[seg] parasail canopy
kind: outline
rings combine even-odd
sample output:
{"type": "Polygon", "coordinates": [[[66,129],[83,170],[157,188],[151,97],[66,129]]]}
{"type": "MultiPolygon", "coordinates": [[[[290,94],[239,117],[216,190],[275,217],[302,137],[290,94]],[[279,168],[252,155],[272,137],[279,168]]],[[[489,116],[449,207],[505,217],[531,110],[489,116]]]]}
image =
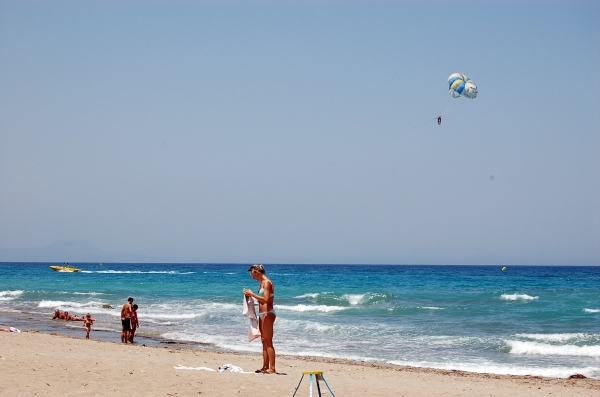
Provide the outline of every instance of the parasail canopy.
{"type": "Polygon", "coordinates": [[[454,73],[449,76],[448,80],[449,86],[449,92],[454,98],[458,98],[462,96],[472,99],[476,98],[477,94],[477,88],[473,81],[471,80],[465,75],[461,73],[454,73]]]}

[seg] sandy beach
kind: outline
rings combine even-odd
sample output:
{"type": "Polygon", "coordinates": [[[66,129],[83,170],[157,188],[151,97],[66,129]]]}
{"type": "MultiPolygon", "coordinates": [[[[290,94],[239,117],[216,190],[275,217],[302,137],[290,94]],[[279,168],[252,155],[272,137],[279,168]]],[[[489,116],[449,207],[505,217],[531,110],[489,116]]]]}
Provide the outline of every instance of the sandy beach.
{"type": "MultiPolygon", "coordinates": [[[[35,331],[18,333],[0,332],[0,396],[81,396],[85,395],[112,396],[123,394],[162,396],[256,396],[261,395],[292,396],[303,371],[319,370],[324,372],[325,377],[337,397],[381,396],[507,396],[600,396],[600,380],[588,379],[557,379],[536,377],[477,374],[454,371],[445,371],[408,367],[305,357],[278,357],[277,368],[281,375],[225,372],[174,368],[179,367],[216,369],[225,364],[233,364],[249,372],[260,367],[261,359],[258,355],[208,351],[187,348],[157,347],[124,344],[46,334],[35,331]]],[[[306,376],[296,396],[308,396],[308,380],[306,376]]],[[[324,396],[331,395],[322,389],[324,396]]]]}

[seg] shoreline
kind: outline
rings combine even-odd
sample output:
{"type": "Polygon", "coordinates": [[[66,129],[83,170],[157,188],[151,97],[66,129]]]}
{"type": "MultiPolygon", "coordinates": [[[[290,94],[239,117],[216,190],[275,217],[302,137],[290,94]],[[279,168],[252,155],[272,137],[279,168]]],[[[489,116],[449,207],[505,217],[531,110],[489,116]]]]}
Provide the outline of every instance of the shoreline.
{"type": "MultiPolygon", "coordinates": [[[[22,333],[0,332],[0,369],[6,382],[0,386],[0,394],[61,396],[90,395],[108,396],[130,390],[149,395],[195,396],[200,395],[215,396],[267,394],[277,396],[291,396],[302,375],[302,371],[322,370],[336,396],[410,396],[465,395],[479,397],[505,397],[535,392],[555,396],[600,396],[600,379],[570,379],[472,373],[463,371],[412,367],[338,359],[302,356],[278,356],[277,368],[281,375],[205,371],[202,367],[215,369],[228,363],[238,366],[248,372],[260,367],[262,359],[259,354],[194,349],[192,345],[172,346],[149,346],[125,344],[33,331],[22,330],[22,333]],[[189,369],[175,369],[178,365],[189,369]]],[[[304,378],[296,396],[307,396],[308,379],[304,378]]]]}
{"type": "MultiPolygon", "coordinates": [[[[295,355],[285,354],[278,357],[290,360],[303,360],[322,363],[348,365],[355,365],[388,370],[399,370],[411,372],[427,372],[439,374],[466,376],[473,375],[487,378],[500,379],[506,377],[517,379],[536,379],[571,380],[571,378],[550,377],[535,375],[522,375],[475,372],[456,369],[442,369],[430,367],[423,367],[388,363],[381,361],[349,359],[323,356],[295,355]]],[[[122,344],[120,340],[120,331],[107,329],[96,329],[92,328],[91,339],[95,341],[127,346],[135,346],[171,349],[175,350],[190,351],[247,356],[255,356],[259,353],[243,352],[221,348],[211,343],[174,340],[155,335],[145,335],[142,331],[136,334],[136,344],[122,344]]],[[[12,326],[26,333],[37,333],[76,339],[85,340],[85,333],[82,325],[78,328],[79,322],[67,322],[63,320],[53,320],[49,317],[43,317],[35,319],[31,317],[40,315],[36,313],[13,312],[5,313],[0,313],[0,327],[7,327],[12,326]]],[[[586,377],[585,379],[598,382],[600,388],[600,379],[586,377]]]]}
{"type": "MultiPolygon", "coordinates": [[[[352,271],[349,267],[309,269],[300,266],[273,266],[272,271],[286,289],[276,304],[279,318],[275,338],[278,353],[324,357],[472,372],[565,378],[578,373],[599,380],[597,314],[583,309],[597,307],[590,300],[597,291],[595,280],[599,273],[580,270],[575,276],[570,270],[551,271],[528,268],[508,276],[498,270],[456,268],[446,270],[425,266],[375,268],[352,271]],[[585,293],[563,293],[576,304],[562,306],[560,311],[554,310],[554,288],[560,288],[564,283],[562,276],[576,277],[572,283],[585,293]],[[372,280],[367,286],[357,281],[356,272],[372,280]],[[319,274],[327,273],[333,283],[319,281],[319,274]],[[548,285],[543,284],[551,274],[554,281],[548,285]],[[529,289],[539,284],[540,292],[529,289]],[[428,280],[426,287],[418,283],[428,280]]],[[[139,264],[96,267],[82,274],[57,273],[36,265],[23,266],[20,273],[1,267],[5,286],[0,292],[0,308],[29,321],[21,325],[4,322],[25,329],[33,328],[77,336],[82,334],[80,323],[50,322],[51,311],[57,308],[80,316],[89,311],[98,321],[94,324],[95,338],[118,341],[120,331],[119,310],[124,298],[131,295],[141,304],[138,342],[155,345],[190,345],[194,348],[259,353],[261,343],[247,344],[247,320],[240,315],[239,287],[248,285],[246,270],[237,265],[159,266],[139,264]]]]}

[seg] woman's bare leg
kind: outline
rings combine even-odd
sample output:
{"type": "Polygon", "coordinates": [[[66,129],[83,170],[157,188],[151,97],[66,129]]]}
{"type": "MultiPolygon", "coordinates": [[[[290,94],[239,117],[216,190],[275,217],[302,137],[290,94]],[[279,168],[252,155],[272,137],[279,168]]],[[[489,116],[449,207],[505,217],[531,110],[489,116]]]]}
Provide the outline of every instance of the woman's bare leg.
{"type": "Polygon", "coordinates": [[[261,334],[261,338],[263,358],[263,365],[260,371],[265,371],[269,368],[268,361],[268,357],[266,347],[264,341],[262,337],[263,333],[263,326],[262,324],[263,322],[261,318],[259,321],[259,330],[261,334]]]}
{"type": "Polygon", "coordinates": [[[274,332],[274,328],[273,326],[276,318],[275,314],[270,313],[270,314],[265,315],[261,321],[262,324],[261,337],[263,344],[263,357],[264,359],[266,354],[268,368],[267,371],[269,373],[276,373],[275,365],[276,357],[275,351],[272,340],[274,332]]]}

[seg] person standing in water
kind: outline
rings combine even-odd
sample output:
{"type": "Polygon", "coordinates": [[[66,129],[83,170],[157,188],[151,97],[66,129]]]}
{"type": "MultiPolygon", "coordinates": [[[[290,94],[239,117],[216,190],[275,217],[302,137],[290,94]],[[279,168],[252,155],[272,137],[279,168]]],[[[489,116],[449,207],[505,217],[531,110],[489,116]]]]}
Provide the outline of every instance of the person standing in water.
{"type": "Polygon", "coordinates": [[[86,339],[90,339],[90,334],[91,328],[95,320],[96,319],[92,318],[90,313],[87,313],[84,319],[84,325],[86,332],[86,339]]]}
{"type": "Polygon", "coordinates": [[[131,321],[132,328],[130,332],[130,340],[129,338],[130,343],[134,343],[135,332],[139,325],[137,314],[138,305],[137,304],[133,304],[132,306],[131,321]]]}
{"type": "Polygon", "coordinates": [[[260,282],[259,290],[257,294],[248,289],[243,289],[244,295],[256,299],[259,304],[259,327],[261,334],[261,338],[263,349],[263,365],[261,369],[254,371],[258,373],[276,374],[275,363],[275,350],[273,345],[274,323],[276,319],[276,315],[273,307],[274,295],[275,295],[273,283],[265,274],[265,270],[263,264],[255,264],[250,267],[248,271],[253,279],[260,282]]]}
{"type": "Polygon", "coordinates": [[[123,306],[121,312],[122,331],[121,336],[121,343],[127,343],[129,342],[132,326],[131,320],[132,312],[132,304],[134,300],[134,297],[129,297],[127,301],[123,306]]]}

